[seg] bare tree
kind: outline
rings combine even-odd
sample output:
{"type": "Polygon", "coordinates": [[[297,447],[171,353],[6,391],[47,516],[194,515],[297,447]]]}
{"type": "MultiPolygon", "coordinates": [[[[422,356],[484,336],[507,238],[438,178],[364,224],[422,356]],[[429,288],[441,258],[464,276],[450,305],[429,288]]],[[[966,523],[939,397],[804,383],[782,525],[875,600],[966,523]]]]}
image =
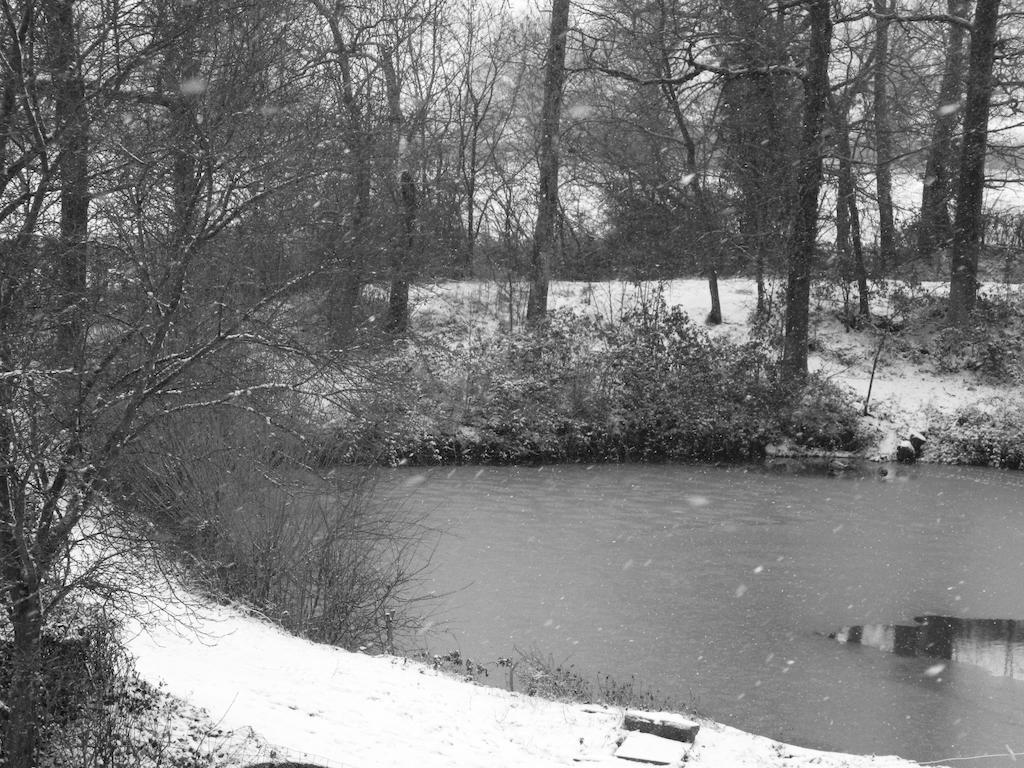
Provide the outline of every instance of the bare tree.
{"type": "Polygon", "coordinates": [[[792,64],[798,55],[794,49],[798,37],[793,12],[748,0],[729,0],[723,3],[726,61],[733,71],[724,78],[721,93],[721,116],[717,129],[720,157],[725,174],[736,187],[740,212],[738,225],[744,249],[753,264],[757,293],[756,315],[764,317],[768,308],[765,281],[767,270],[780,267],[791,245],[797,170],[793,158],[799,152],[797,119],[800,95],[792,64]]]}
{"type": "MultiPolygon", "coordinates": [[[[277,176],[275,187],[255,191],[254,168],[267,159],[251,145],[246,122],[263,120],[258,103],[242,112],[236,99],[248,97],[246,61],[231,50],[232,69],[213,50],[230,36],[215,36],[246,7],[225,2],[181,9],[158,4],[104,6],[84,24],[85,7],[54,0],[43,3],[2,3],[1,44],[12,55],[3,64],[1,149],[8,155],[8,186],[0,187],[0,227],[5,235],[0,277],[0,594],[13,635],[12,686],[4,742],[8,765],[25,768],[35,765],[38,742],[38,673],[42,633],[49,614],[67,598],[72,586],[65,579],[83,540],[114,527],[126,532],[131,523],[123,517],[114,525],[102,495],[124,448],[159,417],[216,400],[252,407],[252,388],[288,386],[285,377],[241,388],[212,386],[211,363],[266,344],[280,350],[282,330],[264,324],[281,304],[285,289],[255,300],[244,289],[249,266],[239,259],[203,260],[199,255],[252,205],[291,179],[277,176]],[[105,237],[91,242],[86,238],[92,219],[105,237]],[[106,131],[92,145],[92,127],[103,120],[106,131]],[[210,49],[190,45],[200,28],[210,49]],[[221,77],[220,88],[207,87],[214,72],[221,77]],[[113,64],[107,57],[110,48],[122,52],[113,64]]],[[[96,583],[97,571],[75,580],[96,583]]]]}
{"type": "Polygon", "coordinates": [[[466,277],[471,273],[478,240],[487,220],[487,210],[499,188],[491,183],[495,163],[500,162],[499,155],[507,146],[506,135],[518,106],[527,63],[525,59],[518,64],[513,61],[513,47],[520,38],[510,18],[499,8],[489,8],[472,0],[465,10],[466,17],[458,40],[461,70],[458,86],[453,92],[459,99],[453,111],[456,118],[456,169],[464,207],[464,243],[460,273],[466,277]]]}
{"type": "MultiPolygon", "coordinates": [[[[369,249],[371,217],[374,145],[373,116],[360,63],[366,52],[359,34],[366,32],[366,27],[348,17],[348,4],[335,0],[310,0],[318,15],[328,28],[330,42],[322,46],[324,63],[330,83],[335,91],[343,150],[349,160],[347,180],[337,179],[333,186],[335,193],[333,219],[325,228],[327,258],[339,266],[332,278],[328,299],[328,319],[336,341],[343,342],[351,336],[356,324],[356,312],[362,287],[368,276],[367,253],[369,249]]],[[[339,169],[339,178],[345,174],[339,169]]]]}
{"type": "Polygon", "coordinates": [[[853,169],[854,163],[853,150],[850,139],[850,131],[847,105],[836,98],[830,98],[830,112],[838,157],[837,162],[836,236],[838,249],[845,262],[851,265],[858,288],[858,314],[864,318],[870,317],[868,277],[863,248],[859,207],[857,201],[857,184],[853,169]]]}
{"type": "MultiPolygon", "coordinates": [[[[712,161],[712,133],[704,123],[718,78],[710,83],[699,78],[706,72],[693,58],[691,49],[697,42],[715,34],[694,21],[706,10],[700,6],[659,0],[645,5],[614,1],[594,11],[598,23],[590,34],[587,58],[580,70],[620,82],[625,87],[635,89],[640,100],[648,101],[647,91],[658,90],[661,100],[651,105],[652,115],[622,101],[631,97],[613,85],[608,89],[612,107],[597,122],[611,127],[604,151],[612,157],[629,152],[620,148],[623,131],[635,134],[632,145],[646,141],[663,142],[662,150],[650,156],[651,166],[667,166],[651,175],[650,181],[664,194],[657,204],[674,213],[670,232],[680,232],[698,254],[698,268],[707,277],[711,306],[707,321],[715,325],[723,321],[718,286],[719,259],[724,228],[708,185],[708,166],[712,161]],[[678,155],[683,168],[672,167],[678,155]],[[675,184],[668,178],[674,174],[679,181],[675,184]]],[[[680,245],[660,232],[666,249],[678,249],[680,245]]],[[[620,180],[612,179],[605,187],[622,187],[620,180]]]]}
{"type": "Polygon", "coordinates": [[[538,150],[539,182],[537,215],[530,264],[530,289],[527,307],[527,322],[532,325],[539,325],[546,316],[552,257],[557,245],[556,227],[559,203],[558,177],[559,169],[559,133],[565,71],[565,62],[570,0],[552,0],[549,37],[545,62],[545,75],[538,150]]]}

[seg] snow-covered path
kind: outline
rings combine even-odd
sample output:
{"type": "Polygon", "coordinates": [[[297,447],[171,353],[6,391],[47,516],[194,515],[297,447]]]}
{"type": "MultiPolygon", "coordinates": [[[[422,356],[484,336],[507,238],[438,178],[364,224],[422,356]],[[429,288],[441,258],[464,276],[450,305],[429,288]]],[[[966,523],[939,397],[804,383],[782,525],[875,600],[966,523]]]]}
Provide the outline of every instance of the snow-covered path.
{"type": "MultiPolygon", "coordinates": [[[[299,759],[332,768],[384,768],[388,766],[415,766],[419,768],[511,768],[580,765],[637,765],[612,757],[622,735],[622,710],[548,701],[456,680],[416,662],[388,656],[371,657],[305,641],[231,608],[202,605],[193,612],[189,628],[164,622],[133,633],[128,642],[142,676],[154,682],[164,681],[168,692],[204,709],[223,730],[251,729],[269,746],[251,759],[299,759]]],[[[914,765],[894,757],[858,757],[800,749],[705,721],[685,765],[731,768],[818,766],[825,768],[897,768],[914,765]]]]}

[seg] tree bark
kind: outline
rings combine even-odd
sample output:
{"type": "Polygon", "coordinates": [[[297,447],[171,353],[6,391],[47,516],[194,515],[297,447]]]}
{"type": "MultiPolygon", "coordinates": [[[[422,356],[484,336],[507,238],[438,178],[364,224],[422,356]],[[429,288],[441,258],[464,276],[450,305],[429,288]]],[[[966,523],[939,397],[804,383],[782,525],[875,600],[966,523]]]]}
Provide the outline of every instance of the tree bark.
{"type": "MultiPolygon", "coordinates": [[[[949,211],[949,205],[953,195],[953,166],[955,162],[955,144],[954,133],[959,117],[964,75],[964,28],[957,24],[949,24],[947,34],[945,64],[936,106],[935,119],[925,170],[918,230],[917,247],[919,255],[925,257],[949,245],[952,239],[952,224],[949,211]]],[[[947,0],[948,15],[966,18],[969,4],[968,0],[947,0]]]]}
{"type": "MultiPolygon", "coordinates": [[[[55,166],[59,187],[60,216],[56,260],[59,290],[55,348],[60,364],[82,371],[84,363],[85,326],[83,305],[86,300],[89,190],[88,170],[89,130],[85,86],[80,66],[73,0],[49,0],[42,7],[48,66],[54,86],[54,145],[57,149],[55,166]]],[[[5,410],[0,425],[0,534],[0,556],[7,614],[13,630],[13,649],[8,700],[9,714],[3,739],[7,768],[34,768],[37,762],[40,718],[39,683],[43,618],[40,590],[50,562],[44,548],[32,549],[28,541],[32,528],[24,487],[15,470],[17,458],[8,454],[15,441],[15,428],[11,422],[14,385],[5,383],[0,393],[0,405],[5,410]]],[[[76,383],[70,382],[71,391],[58,396],[71,412],[60,414],[72,436],[79,430],[76,383]]],[[[6,318],[0,317],[0,336],[5,360],[9,358],[6,318]]]]}
{"type": "MultiPolygon", "coordinates": [[[[669,82],[665,82],[662,89],[682,138],[686,153],[686,162],[687,172],[691,177],[690,185],[700,218],[704,225],[705,241],[702,256],[703,266],[707,277],[711,304],[711,308],[706,320],[707,324],[717,325],[722,323],[722,313],[718,281],[717,245],[712,245],[715,241],[714,213],[709,206],[703,178],[698,169],[696,145],[679,103],[675,86],[669,82]]],[[[663,74],[667,81],[671,79],[673,74],[666,47],[662,42],[662,58],[663,74]]]]}
{"type": "Polygon", "coordinates": [[[480,124],[479,105],[475,95],[471,94],[472,104],[468,162],[462,166],[466,168],[465,177],[466,198],[467,204],[465,250],[461,267],[461,277],[467,278],[472,275],[475,258],[476,231],[477,225],[475,218],[476,204],[478,165],[478,148],[480,124]]]}
{"type": "Polygon", "coordinates": [[[888,88],[889,66],[889,16],[895,9],[891,0],[874,0],[874,9],[877,14],[874,48],[875,63],[873,81],[876,166],[876,185],[879,219],[879,255],[881,264],[890,269],[896,267],[895,229],[892,196],[892,179],[891,168],[893,151],[892,146],[889,92],[888,88]]]}
{"type": "Polygon", "coordinates": [[[959,175],[955,211],[948,319],[951,325],[962,327],[967,324],[976,299],[979,252],[983,227],[982,213],[989,110],[993,85],[992,75],[996,50],[1000,0],[978,0],[975,12],[970,50],[959,175]]]}
{"type": "Polygon", "coordinates": [[[823,148],[823,128],[829,90],[828,66],[831,50],[830,0],[813,0],[809,3],[810,35],[804,90],[803,123],[801,133],[801,157],[797,183],[797,197],[793,244],[788,270],[782,364],[783,379],[791,386],[797,386],[805,380],[807,373],[810,284],[818,220],[818,199],[821,183],[823,148]]]}
{"type": "Polygon", "coordinates": [[[392,197],[400,210],[399,216],[402,222],[402,234],[398,243],[391,247],[389,300],[386,330],[393,334],[403,334],[409,327],[409,280],[408,273],[413,251],[413,237],[417,207],[415,186],[411,170],[401,167],[405,159],[403,151],[405,120],[401,107],[399,86],[392,52],[384,50],[381,59],[389,108],[389,119],[391,126],[391,150],[393,154],[392,170],[394,181],[392,197]]]}
{"type": "Polygon", "coordinates": [[[764,277],[765,255],[766,248],[765,241],[763,234],[758,233],[756,237],[755,248],[755,279],[757,297],[756,302],[755,314],[758,319],[764,319],[767,314],[768,308],[768,300],[764,277]]]}
{"type": "Polygon", "coordinates": [[[845,105],[841,105],[832,99],[831,109],[838,157],[837,242],[838,249],[846,261],[851,264],[858,287],[858,314],[865,318],[870,316],[870,308],[867,270],[864,257],[855,179],[853,172],[852,150],[849,139],[849,125],[845,105]]]}
{"type": "Polygon", "coordinates": [[[5,735],[6,768],[35,768],[39,749],[40,703],[39,699],[43,616],[40,602],[38,585],[19,579],[15,588],[11,589],[12,601],[7,612],[13,629],[13,646],[10,689],[8,705],[10,712],[5,735]]]}
{"type": "Polygon", "coordinates": [[[60,184],[60,218],[58,266],[61,290],[60,319],[57,329],[56,349],[68,363],[80,362],[84,332],[81,303],[85,300],[87,280],[88,215],[89,199],[88,176],[89,130],[84,79],[80,70],[73,0],[48,0],[44,11],[50,49],[50,69],[53,76],[56,142],[59,147],[56,163],[57,177],[60,184]]]}
{"type": "Polygon", "coordinates": [[[564,66],[570,4],[569,0],[552,0],[551,16],[545,68],[544,95],[540,125],[541,133],[538,151],[539,175],[538,209],[531,254],[529,291],[526,317],[528,325],[537,326],[546,318],[548,290],[552,260],[558,241],[555,229],[559,204],[558,174],[559,170],[559,130],[565,72],[564,66]]]}
{"type": "Polygon", "coordinates": [[[206,85],[200,77],[200,69],[195,30],[201,26],[203,13],[201,5],[185,3],[179,10],[175,22],[178,33],[168,52],[166,89],[170,97],[170,129],[173,158],[172,176],[174,216],[174,247],[182,253],[191,246],[196,208],[198,202],[197,179],[198,163],[196,145],[198,104],[206,85]]]}
{"type": "Polygon", "coordinates": [[[399,196],[402,204],[403,238],[397,250],[401,251],[400,259],[406,264],[400,262],[392,279],[389,297],[389,313],[387,327],[388,331],[395,334],[402,334],[408,330],[409,318],[409,283],[405,266],[411,259],[414,252],[416,222],[418,205],[416,187],[412,174],[407,170],[402,170],[399,181],[399,196]]]}
{"type": "Polygon", "coordinates": [[[341,85],[341,110],[340,121],[343,127],[346,147],[355,164],[352,176],[354,191],[354,207],[348,232],[336,234],[336,241],[331,249],[337,262],[329,288],[327,313],[331,336],[335,344],[340,346],[350,340],[356,328],[357,312],[366,271],[364,255],[370,207],[372,168],[371,142],[365,121],[352,70],[352,47],[346,39],[337,10],[318,0],[313,0],[313,4],[330,29],[341,85]],[[338,253],[344,251],[345,259],[338,258],[338,253]]]}

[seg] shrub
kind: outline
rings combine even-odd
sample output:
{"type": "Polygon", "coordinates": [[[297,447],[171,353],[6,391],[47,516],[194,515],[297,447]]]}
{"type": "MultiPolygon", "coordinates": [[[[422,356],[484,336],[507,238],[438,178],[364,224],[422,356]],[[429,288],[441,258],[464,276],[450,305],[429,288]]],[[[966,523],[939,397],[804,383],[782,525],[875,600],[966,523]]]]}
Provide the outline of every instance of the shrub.
{"type": "Polygon", "coordinates": [[[418,371],[419,381],[407,390],[406,409],[390,421],[350,420],[332,436],[335,455],[373,455],[387,464],[500,463],[643,460],[739,461],[760,458],[769,443],[784,438],[809,448],[825,450],[854,449],[863,442],[854,408],[839,390],[812,377],[805,393],[788,393],[780,386],[774,352],[759,342],[739,344],[711,337],[681,311],[654,304],[609,325],[590,317],[555,311],[543,328],[465,343],[406,350],[405,369],[418,371]]]}
{"type": "Polygon", "coordinates": [[[180,711],[181,705],[165,693],[140,679],[131,658],[118,641],[118,625],[100,612],[74,605],[64,611],[61,625],[49,624],[39,678],[44,690],[40,715],[40,747],[37,764],[42,768],[208,768],[224,764],[226,742],[233,737],[193,716],[185,723],[180,711]]]}
{"type": "Polygon", "coordinates": [[[932,431],[928,452],[930,457],[939,462],[1016,469],[1021,469],[1024,464],[1024,405],[1002,403],[993,408],[987,409],[971,406],[959,409],[950,417],[940,422],[932,431]]]}
{"type": "Polygon", "coordinates": [[[295,443],[262,421],[236,410],[208,410],[165,421],[134,448],[120,471],[122,502],[159,524],[174,546],[187,550],[212,589],[251,605],[297,634],[350,649],[390,650],[394,637],[413,624],[408,593],[423,565],[416,552],[423,535],[415,519],[371,500],[371,477],[357,467],[328,474],[318,473],[294,458],[300,451],[295,443]]]}
{"type": "Polygon", "coordinates": [[[780,417],[782,433],[801,446],[828,451],[853,450],[863,447],[868,439],[860,424],[858,414],[851,404],[851,398],[836,386],[818,376],[811,375],[802,393],[781,408],[780,417]]]}

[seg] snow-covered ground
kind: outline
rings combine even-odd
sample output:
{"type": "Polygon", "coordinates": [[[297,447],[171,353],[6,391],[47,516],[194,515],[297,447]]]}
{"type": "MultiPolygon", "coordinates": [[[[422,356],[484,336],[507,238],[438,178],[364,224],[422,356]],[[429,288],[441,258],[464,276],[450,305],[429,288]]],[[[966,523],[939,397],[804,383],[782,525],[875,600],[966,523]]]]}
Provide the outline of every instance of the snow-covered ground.
{"type": "MultiPolygon", "coordinates": [[[[238,766],[261,760],[293,760],[334,768],[382,768],[411,765],[420,768],[521,768],[580,765],[628,767],[637,764],[613,756],[624,735],[622,710],[544,700],[455,679],[418,662],[390,656],[371,656],[307,642],[233,608],[204,605],[192,608],[181,624],[163,621],[133,632],[128,642],[143,678],[165,682],[167,691],[206,711],[222,732],[235,732],[232,747],[221,749],[223,765],[238,766]]],[[[686,766],[716,768],[896,768],[915,765],[895,757],[854,756],[803,749],[698,719],[701,727],[685,761],[686,766]]]]}

